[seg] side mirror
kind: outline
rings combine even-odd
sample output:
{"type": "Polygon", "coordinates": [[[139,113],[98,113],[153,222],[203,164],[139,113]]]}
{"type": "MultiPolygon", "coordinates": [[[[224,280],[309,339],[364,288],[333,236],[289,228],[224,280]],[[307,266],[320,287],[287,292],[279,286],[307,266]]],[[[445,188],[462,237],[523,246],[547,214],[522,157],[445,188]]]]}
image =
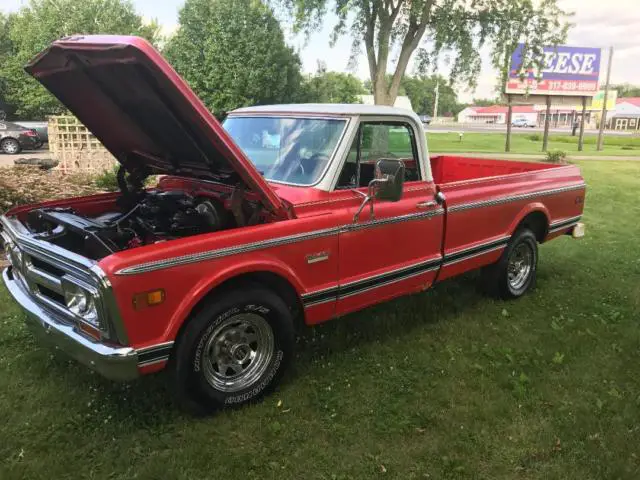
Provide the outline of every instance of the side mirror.
{"type": "Polygon", "coordinates": [[[375,192],[375,197],[380,200],[384,200],[393,202],[397,202],[402,198],[405,175],[405,167],[403,161],[392,159],[381,159],[376,162],[374,184],[375,192]]]}
{"type": "Polygon", "coordinates": [[[367,195],[357,191],[356,192],[364,196],[362,203],[354,216],[354,223],[359,222],[359,217],[366,205],[369,204],[370,208],[370,219],[375,219],[374,206],[374,199],[396,202],[402,198],[405,173],[405,167],[403,161],[392,159],[379,159],[376,164],[374,178],[370,181],[367,195]]]}

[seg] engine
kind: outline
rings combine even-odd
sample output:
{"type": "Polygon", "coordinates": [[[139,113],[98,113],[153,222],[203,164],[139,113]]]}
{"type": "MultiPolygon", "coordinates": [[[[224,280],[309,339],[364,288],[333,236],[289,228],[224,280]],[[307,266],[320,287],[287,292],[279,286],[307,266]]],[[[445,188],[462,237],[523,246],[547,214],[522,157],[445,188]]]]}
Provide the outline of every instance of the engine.
{"type": "Polygon", "coordinates": [[[185,192],[172,190],[170,191],[149,191],[142,193],[133,201],[128,196],[125,207],[119,211],[104,213],[94,217],[82,215],[71,208],[43,208],[32,210],[27,217],[27,226],[37,237],[93,259],[99,259],[118,251],[162,241],[225,229],[233,226],[235,222],[220,200],[214,197],[195,197],[185,192]]]}

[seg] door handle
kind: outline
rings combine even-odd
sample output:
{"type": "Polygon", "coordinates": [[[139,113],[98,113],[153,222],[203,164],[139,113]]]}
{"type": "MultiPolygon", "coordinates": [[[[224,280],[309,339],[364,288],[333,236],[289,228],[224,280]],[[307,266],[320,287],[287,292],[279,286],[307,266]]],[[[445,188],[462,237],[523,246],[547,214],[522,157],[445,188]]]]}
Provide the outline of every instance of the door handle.
{"type": "Polygon", "coordinates": [[[415,206],[419,209],[424,209],[436,206],[438,203],[434,200],[429,200],[431,201],[426,201],[418,202],[415,206]]]}

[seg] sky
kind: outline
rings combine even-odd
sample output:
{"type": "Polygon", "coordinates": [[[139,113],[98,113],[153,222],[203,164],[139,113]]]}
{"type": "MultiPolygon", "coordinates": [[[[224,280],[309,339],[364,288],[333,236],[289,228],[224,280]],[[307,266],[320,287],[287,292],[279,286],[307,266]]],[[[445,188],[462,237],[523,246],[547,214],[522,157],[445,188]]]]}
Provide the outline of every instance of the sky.
{"type": "MultiPolygon", "coordinates": [[[[569,30],[567,45],[607,48],[612,45],[615,50],[611,77],[612,83],[623,83],[640,84],[640,0],[559,0],[560,7],[575,13],[571,20],[574,26],[569,30]]],[[[325,62],[329,70],[340,71],[347,71],[351,42],[347,37],[341,38],[333,48],[329,46],[329,39],[335,18],[328,16],[321,31],[314,34],[308,39],[293,35],[289,26],[283,23],[283,28],[289,44],[299,51],[305,73],[312,73],[317,69],[318,61],[325,62]]],[[[178,20],[178,12],[185,0],[133,0],[134,5],[139,14],[148,19],[155,18],[163,27],[163,32],[169,34],[177,28],[178,20]]],[[[481,54],[483,61],[483,67],[478,79],[478,86],[474,92],[461,87],[457,88],[460,101],[468,102],[473,98],[495,98],[497,73],[490,67],[489,52],[485,50],[481,54]]],[[[0,0],[0,10],[7,12],[16,10],[28,3],[28,0],[0,0]]],[[[366,57],[362,56],[358,62],[355,74],[363,80],[369,78],[366,57]]],[[[606,52],[603,52],[602,72],[606,71],[606,52]]],[[[446,73],[446,67],[442,67],[442,73],[446,73]]],[[[604,73],[600,81],[604,84],[604,73]]],[[[407,73],[412,69],[411,64],[407,73]]]]}

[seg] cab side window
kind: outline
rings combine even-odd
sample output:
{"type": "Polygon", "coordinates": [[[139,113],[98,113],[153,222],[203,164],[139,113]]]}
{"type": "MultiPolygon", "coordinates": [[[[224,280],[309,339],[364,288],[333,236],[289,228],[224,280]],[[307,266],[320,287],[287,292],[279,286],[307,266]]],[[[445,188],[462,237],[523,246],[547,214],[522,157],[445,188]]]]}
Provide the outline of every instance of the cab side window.
{"type": "Polygon", "coordinates": [[[344,189],[366,187],[373,178],[376,162],[381,159],[398,159],[403,161],[405,165],[405,181],[415,181],[421,179],[414,131],[408,124],[395,122],[367,122],[361,124],[357,135],[351,147],[346,161],[339,177],[336,189],[344,189]]]}

